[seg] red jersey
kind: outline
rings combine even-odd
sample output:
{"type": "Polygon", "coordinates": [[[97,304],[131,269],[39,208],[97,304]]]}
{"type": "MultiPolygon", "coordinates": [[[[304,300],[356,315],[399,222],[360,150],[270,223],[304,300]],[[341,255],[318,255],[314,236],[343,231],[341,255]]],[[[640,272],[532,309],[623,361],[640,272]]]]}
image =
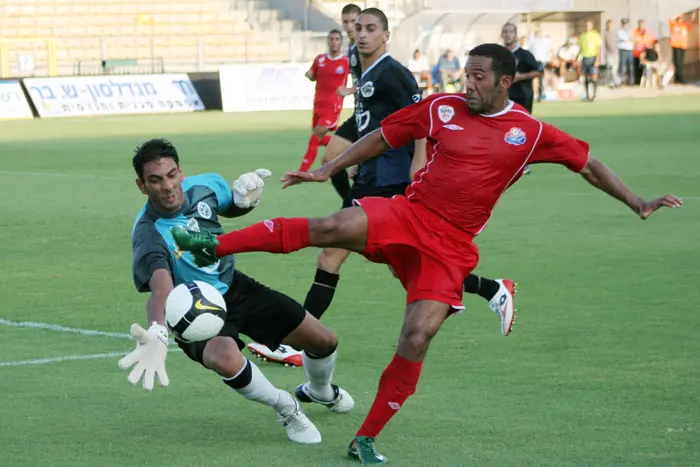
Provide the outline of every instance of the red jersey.
{"type": "Polygon", "coordinates": [[[349,70],[349,62],[346,56],[340,55],[334,58],[327,54],[321,54],[316,57],[310,69],[311,74],[316,78],[316,82],[314,104],[314,109],[325,108],[334,108],[342,105],[343,98],[337,95],[337,89],[341,86],[345,86],[347,82],[349,70]]]}
{"type": "Polygon", "coordinates": [[[533,117],[519,105],[512,103],[501,112],[491,115],[480,115],[469,110],[464,96],[452,94],[435,94],[420,102],[404,108],[382,121],[381,130],[385,139],[390,146],[398,148],[413,140],[427,138],[427,166],[417,173],[406,192],[409,201],[420,204],[471,236],[476,236],[485,227],[498,200],[506,190],[519,179],[526,164],[543,163],[560,163],[576,173],[582,171],[588,161],[589,145],[548,124],[533,117]]]}

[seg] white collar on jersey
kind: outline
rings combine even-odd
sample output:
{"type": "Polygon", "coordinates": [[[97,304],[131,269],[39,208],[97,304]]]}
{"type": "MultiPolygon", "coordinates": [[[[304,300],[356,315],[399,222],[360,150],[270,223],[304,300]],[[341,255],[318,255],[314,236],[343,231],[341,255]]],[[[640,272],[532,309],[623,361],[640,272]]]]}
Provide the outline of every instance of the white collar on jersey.
{"type": "Polygon", "coordinates": [[[519,45],[515,45],[517,46],[512,50],[510,51],[513,53],[514,53],[521,48],[519,45]]]}
{"type": "Polygon", "coordinates": [[[482,116],[488,118],[492,118],[501,116],[509,112],[513,108],[514,104],[514,102],[509,100],[507,105],[502,111],[492,114],[479,114],[482,116]]]}
{"type": "Polygon", "coordinates": [[[327,53],[326,55],[328,59],[333,61],[336,60],[344,58],[344,55],[339,53],[336,57],[334,57],[327,53]]]}
{"type": "Polygon", "coordinates": [[[369,67],[365,70],[363,72],[361,78],[364,78],[365,75],[376,66],[384,59],[390,56],[388,52],[386,52],[381,56],[369,67]]]}

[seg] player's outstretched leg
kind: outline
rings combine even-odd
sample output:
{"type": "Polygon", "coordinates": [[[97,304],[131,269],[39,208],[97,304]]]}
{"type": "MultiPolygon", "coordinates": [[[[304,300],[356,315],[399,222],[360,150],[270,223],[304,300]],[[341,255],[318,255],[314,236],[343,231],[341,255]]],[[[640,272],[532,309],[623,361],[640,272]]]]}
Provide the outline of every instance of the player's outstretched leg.
{"type": "Polygon", "coordinates": [[[217,262],[220,257],[232,254],[248,252],[263,252],[286,254],[312,246],[341,248],[356,252],[364,251],[367,240],[367,217],[361,207],[352,207],[340,211],[329,217],[312,219],[306,218],[278,218],[261,222],[217,237],[210,232],[203,229],[199,231],[181,228],[171,228],[172,235],[180,250],[192,252],[196,264],[200,266],[208,266],[217,262]]]}
{"type": "Polygon", "coordinates": [[[285,428],[289,440],[301,444],[315,444],[321,442],[321,434],[310,420],[304,414],[295,398],[287,392],[276,388],[262,373],[254,363],[248,360],[241,354],[237,344],[233,338],[225,336],[218,336],[207,342],[202,355],[202,361],[204,366],[218,373],[226,384],[246,399],[272,407],[278,413],[278,422],[285,428]]]}
{"type": "Polygon", "coordinates": [[[302,349],[303,365],[307,378],[307,382],[298,386],[296,392],[296,396],[301,402],[321,404],[334,412],[342,413],[350,411],[354,406],[354,400],[345,390],[332,383],[337,353],[338,336],[307,312],[306,316],[300,325],[285,338],[284,343],[298,349],[302,349]]]}
{"type": "Polygon", "coordinates": [[[332,248],[326,248],[320,253],[317,263],[317,269],[315,275],[313,284],[307,294],[304,304],[305,309],[318,319],[322,316],[329,307],[333,299],[339,279],[340,268],[350,254],[348,250],[332,248]]]}
{"type": "Polygon", "coordinates": [[[364,464],[382,464],[387,462],[387,458],[376,450],[375,439],[389,421],[400,409],[408,398],[415,392],[422,368],[422,363],[427,353],[431,339],[436,335],[442,323],[450,313],[450,305],[430,300],[421,300],[408,305],[397,351],[393,359],[380,378],[377,394],[367,417],[348,448],[348,455],[364,464]]]}
{"type": "Polygon", "coordinates": [[[514,301],[517,291],[517,287],[515,282],[509,279],[498,279],[494,280],[470,274],[465,280],[463,284],[463,291],[472,294],[476,294],[489,301],[489,307],[498,315],[500,322],[502,335],[506,336],[511,332],[513,324],[515,320],[516,312],[514,301]]]}
{"type": "Polygon", "coordinates": [[[321,126],[315,126],[308,142],[307,149],[299,169],[301,171],[308,171],[316,159],[319,146],[325,146],[328,144],[328,140],[326,139],[329,129],[321,126]]]}
{"type": "MultiPolygon", "coordinates": [[[[323,156],[323,162],[324,164],[336,158],[351,146],[352,142],[336,134],[334,134],[328,143],[323,156]]],[[[350,181],[346,170],[342,170],[331,178],[331,183],[341,198],[341,199],[345,199],[350,190],[350,181]]]]}

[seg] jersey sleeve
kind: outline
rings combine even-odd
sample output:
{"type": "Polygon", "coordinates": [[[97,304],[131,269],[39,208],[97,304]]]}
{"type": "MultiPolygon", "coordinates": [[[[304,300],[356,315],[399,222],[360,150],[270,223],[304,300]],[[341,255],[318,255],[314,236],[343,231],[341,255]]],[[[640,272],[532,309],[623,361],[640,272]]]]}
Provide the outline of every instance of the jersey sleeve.
{"type": "Polygon", "coordinates": [[[231,207],[233,203],[233,195],[231,189],[224,178],[224,177],[219,174],[204,174],[185,178],[183,184],[183,188],[185,191],[191,187],[197,185],[205,186],[214,191],[217,199],[217,207],[216,211],[220,214],[228,211],[231,207]]]}
{"type": "Polygon", "coordinates": [[[430,132],[430,105],[433,99],[427,99],[418,103],[407,106],[392,114],[381,122],[381,132],[387,144],[393,148],[399,148],[415,140],[428,137],[430,132]]]}
{"type": "Polygon", "coordinates": [[[533,54],[528,52],[529,53],[525,54],[526,59],[525,61],[528,68],[528,71],[534,71],[543,72],[544,70],[543,66],[536,60],[533,54]]]}
{"type": "Polygon", "coordinates": [[[170,255],[162,237],[158,232],[154,225],[144,222],[139,222],[134,230],[132,240],[133,255],[132,270],[134,285],[139,292],[150,292],[149,282],[152,275],[157,269],[165,269],[172,273],[172,268],[170,255]]]}
{"type": "Polygon", "coordinates": [[[317,77],[318,73],[317,74],[318,68],[318,57],[319,59],[318,55],[314,60],[309,70],[314,77],[317,77]]]}
{"type": "Polygon", "coordinates": [[[582,171],[586,165],[588,160],[590,145],[586,142],[579,140],[549,124],[542,122],[542,134],[533,154],[529,160],[530,163],[552,163],[564,165],[570,170],[577,173],[582,171]]]}
{"type": "Polygon", "coordinates": [[[418,102],[421,100],[421,93],[416,80],[413,76],[407,69],[400,67],[394,67],[387,84],[387,93],[393,105],[394,109],[398,110],[418,102]]]}

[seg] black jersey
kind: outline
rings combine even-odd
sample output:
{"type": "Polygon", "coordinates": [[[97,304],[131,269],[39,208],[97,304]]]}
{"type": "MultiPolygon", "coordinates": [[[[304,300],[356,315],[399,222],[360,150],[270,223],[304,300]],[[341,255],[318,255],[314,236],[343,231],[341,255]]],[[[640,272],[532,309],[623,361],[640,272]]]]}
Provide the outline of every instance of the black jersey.
{"type": "MultiPolygon", "coordinates": [[[[516,69],[518,73],[528,73],[534,71],[543,71],[543,67],[534,57],[532,53],[522,48],[518,47],[512,52],[516,60],[516,69]]],[[[509,90],[509,97],[514,100],[525,100],[532,99],[534,95],[532,79],[528,79],[512,84],[509,90]]]]}
{"type": "Polygon", "coordinates": [[[361,77],[362,73],[361,65],[360,60],[359,53],[355,44],[352,44],[349,48],[348,53],[348,57],[350,65],[350,73],[352,80],[353,86],[357,87],[361,77]]]}
{"type": "MultiPolygon", "coordinates": [[[[355,97],[355,113],[358,139],[380,127],[380,122],[391,114],[421,100],[421,93],[414,77],[410,71],[388,54],[384,54],[367,69],[363,71],[358,84],[358,90],[355,97]]],[[[357,182],[375,186],[387,186],[410,182],[410,169],[414,148],[413,143],[403,147],[391,149],[381,156],[360,164],[357,182]]]]}

